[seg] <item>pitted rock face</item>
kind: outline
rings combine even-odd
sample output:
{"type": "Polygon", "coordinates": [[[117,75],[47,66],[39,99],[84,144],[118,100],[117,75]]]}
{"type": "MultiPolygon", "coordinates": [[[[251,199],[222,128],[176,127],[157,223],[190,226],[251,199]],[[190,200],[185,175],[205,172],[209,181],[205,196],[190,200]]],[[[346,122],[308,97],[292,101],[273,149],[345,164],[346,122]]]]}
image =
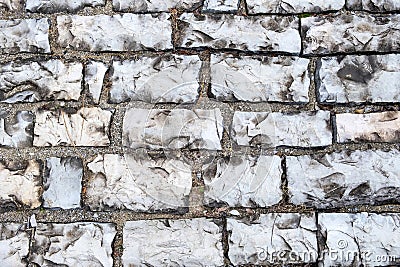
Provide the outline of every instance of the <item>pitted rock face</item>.
{"type": "Polygon", "coordinates": [[[110,92],[110,99],[112,103],[118,103],[130,100],[133,101],[142,101],[150,103],[194,103],[198,97],[199,83],[198,83],[200,72],[201,62],[198,56],[190,56],[168,55],[161,57],[142,57],[137,60],[113,61],[113,65],[112,86],[110,92]]]}
{"type": "Polygon", "coordinates": [[[352,10],[359,10],[373,12],[398,11],[400,10],[400,1],[396,0],[347,0],[347,7],[352,10]]]}
{"type": "Polygon", "coordinates": [[[205,0],[203,8],[203,12],[234,12],[238,10],[239,4],[239,0],[205,0]]]}
{"type": "Polygon", "coordinates": [[[3,9],[11,11],[21,11],[23,6],[23,0],[0,0],[0,10],[3,9]]]}
{"type": "Polygon", "coordinates": [[[172,220],[127,221],[123,230],[124,250],[122,261],[124,266],[193,266],[224,266],[224,261],[222,243],[222,235],[220,227],[209,219],[201,218],[194,219],[172,220]]]}
{"type": "Polygon", "coordinates": [[[400,152],[393,150],[388,152],[380,151],[360,151],[358,150],[353,152],[347,151],[325,155],[288,156],[286,160],[288,186],[290,202],[296,205],[303,205],[316,207],[321,209],[342,207],[348,205],[376,205],[386,201],[399,202],[400,196],[400,178],[398,174],[400,171],[400,152]]]}
{"type": "Polygon", "coordinates": [[[93,102],[96,104],[98,104],[100,100],[103,84],[105,74],[108,69],[107,65],[101,62],[94,61],[90,61],[85,67],[85,85],[88,90],[93,102]]]}
{"type": "Polygon", "coordinates": [[[228,256],[232,264],[236,265],[253,264],[276,264],[281,262],[299,264],[316,262],[318,255],[316,232],[317,228],[315,214],[283,213],[272,213],[270,214],[262,214],[256,221],[248,222],[230,218],[227,219],[227,230],[231,232],[228,238],[229,246],[228,256]]]}
{"type": "Polygon", "coordinates": [[[33,139],[33,124],[34,116],[31,112],[27,111],[20,111],[16,113],[15,117],[11,118],[9,113],[5,111],[0,110],[0,146],[11,147],[16,148],[31,147],[33,139]]]}
{"type": "Polygon", "coordinates": [[[345,0],[329,0],[325,1],[315,0],[284,0],[286,1],[278,0],[246,0],[248,11],[250,14],[267,13],[278,13],[282,14],[291,13],[316,12],[319,12],[335,10],[339,10],[343,8],[345,4],[345,0]]]}
{"type": "Polygon", "coordinates": [[[260,102],[268,101],[275,102],[287,102],[306,103],[309,101],[308,92],[310,84],[310,79],[308,71],[309,60],[303,58],[279,56],[280,57],[242,57],[238,58],[226,55],[221,56],[211,56],[211,95],[220,101],[233,101],[260,102]]]}
{"type": "Polygon", "coordinates": [[[25,232],[21,224],[13,223],[0,223],[0,260],[3,266],[23,267],[27,265],[26,259],[28,255],[29,251],[29,236],[28,232],[25,232]]]}
{"type": "Polygon", "coordinates": [[[203,0],[154,0],[150,1],[146,0],[113,0],[113,9],[117,11],[122,11],[127,12],[125,11],[138,12],[169,12],[170,9],[175,8],[181,10],[192,11],[197,8],[201,6],[203,0]]]}
{"type": "Polygon", "coordinates": [[[274,16],[262,17],[256,16],[248,17],[223,14],[215,14],[201,15],[197,16],[191,13],[184,13],[179,18],[179,25],[182,35],[177,45],[180,47],[190,48],[205,47],[220,49],[228,48],[249,51],[279,51],[291,53],[299,53],[301,48],[300,39],[300,35],[298,31],[298,19],[293,17],[280,17],[274,16]]]}
{"type": "Polygon", "coordinates": [[[70,12],[75,12],[86,7],[90,7],[105,6],[105,0],[76,0],[72,1],[64,0],[26,0],[26,10],[30,12],[52,13],[65,11],[70,12]]]}

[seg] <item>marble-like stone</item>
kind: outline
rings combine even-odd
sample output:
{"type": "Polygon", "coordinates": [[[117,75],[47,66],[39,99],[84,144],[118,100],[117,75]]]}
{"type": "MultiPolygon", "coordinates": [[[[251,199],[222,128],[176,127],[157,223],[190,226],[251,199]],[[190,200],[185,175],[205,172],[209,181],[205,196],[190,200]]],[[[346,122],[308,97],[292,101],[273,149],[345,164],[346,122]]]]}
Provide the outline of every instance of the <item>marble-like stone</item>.
{"type": "Polygon", "coordinates": [[[109,15],[83,16],[74,15],[57,16],[57,26],[59,35],[58,42],[63,48],[70,48],[75,50],[90,51],[122,51],[155,50],[172,49],[171,36],[172,29],[169,15],[165,13],[159,14],[128,14],[108,16],[109,15]]]}
{"type": "Polygon", "coordinates": [[[0,146],[10,147],[14,148],[18,148],[31,147],[33,139],[33,124],[34,116],[32,112],[26,111],[18,111],[15,116],[11,118],[8,112],[0,110],[0,146]]]}
{"type": "Polygon", "coordinates": [[[389,111],[387,112],[383,112],[363,114],[354,114],[348,113],[336,114],[337,140],[339,143],[352,142],[400,142],[400,112],[396,111],[389,111]]]}
{"type": "Polygon", "coordinates": [[[36,121],[34,129],[34,135],[33,146],[107,146],[110,144],[109,133],[112,112],[108,110],[103,110],[94,106],[93,108],[82,108],[77,111],[59,110],[52,111],[40,110],[36,112],[36,121]]]}
{"type": "Polygon", "coordinates": [[[314,54],[347,53],[376,51],[383,52],[399,51],[400,47],[400,32],[398,29],[400,26],[400,14],[395,14],[382,16],[366,14],[337,14],[333,15],[314,16],[301,19],[304,54],[314,54]]]}
{"type": "Polygon", "coordinates": [[[238,11],[239,4],[239,0],[205,0],[203,8],[203,12],[233,12],[238,11]]]}
{"type": "Polygon", "coordinates": [[[200,59],[196,56],[167,55],[159,57],[141,57],[137,60],[113,61],[112,86],[110,92],[110,102],[117,103],[128,101],[142,101],[150,103],[192,103],[196,101],[198,97],[199,83],[198,83],[201,64],[200,59]]]}
{"type": "Polygon", "coordinates": [[[50,223],[38,223],[35,233],[31,256],[29,261],[40,266],[96,266],[113,267],[112,249],[112,245],[116,232],[115,226],[110,223],[79,222],[79,223],[62,224],[50,223]]]}
{"type": "Polygon", "coordinates": [[[105,6],[105,0],[76,0],[72,1],[64,0],[26,0],[26,10],[30,12],[50,13],[61,12],[65,11],[66,12],[75,12],[82,9],[86,7],[90,7],[105,6]]]}
{"type": "Polygon", "coordinates": [[[142,12],[146,13],[147,12],[169,12],[170,9],[177,9],[181,10],[192,11],[197,8],[201,6],[203,0],[151,0],[153,1],[145,0],[113,0],[113,9],[117,11],[121,11],[142,12]]]}
{"type": "Polygon", "coordinates": [[[320,252],[321,250],[321,265],[326,266],[341,266],[345,267],[362,266],[397,266],[400,262],[400,215],[395,213],[385,213],[381,214],[367,213],[364,212],[355,214],[347,213],[320,213],[318,216],[318,227],[322,234],[320,252]]]}
{"type": "Polygon", "coordinates": [[[123,230],[124,250],[122,260],[124,266],[199,266],[203,267],[210,266],[224,266],[224,262],[222,240],[221,228],[210,219],[202,218],[197,218],[193,219],[173,220],[154,220],[130,221],[126,222],[123,230]]]}
{"type": "Polygon", "coordinates": [[[400,88],[400,55],[396,54],[390,54],[388,55],[368,55],[356,56],[352,55],[343,57],[327,57],[319,59],[317,65],[317,86],[319,102],[328,103],[358,103],[369,102],[373,103],[392,102],[400,102],[400,91],[397,89],[400,88]]]}
{"type": "Polygon", "coordinates": [[[296,205],[302,205],[311,206],[319,208],[333,208],[356,205],[374,205],[390,201],[399,202],[400,198],[400,178],[398,174],[400,173],[400,152],[396,150],[385,152],[380,150],[374,151],[361,151],[357,150],[352,152],[346,151],[322,155],[290,156],[286,157],[286,161],[289,201],[296,205]]]}
{"type": "Polygon", "coordinates": [[[227,218],[227,229],[230,233],[228,239],[229,249],[228,256],[231,262],[235,266],[246,264],[262,264],[295,263],[293,264],[315,263],[318,257],[316,232],[317,228],[315,214],[285,213],[271,213],[260,215],[259,219],[251,222],[244,220],[239,220],[232,218],[227,218]]]}
{"type": "Polygon", "coordinates": [[[41,19],[24,19],[4,20],[0,20],[0,53],[17,53],[21,52],[40,53],[50,53],[50,47],[48,35],[49,35],[49,23],[48,19],[45,18],[41,19]]]}
{"type": "Polygon", "coordinates": [[[22,62],[12,62],[0,65],[0,101],[6,103],[29,102],[34,102],[46,100],[78,100],[81,94],[82,68],[82,64],[74,62],[68,63],[55,59],[46,61],[22,62]]]}
{"type": "Polygon", "coordinates": [[[103,83],[105,75],[108,69],[107,65],[101,62],[95,61],[90,61],[85,67],[85,85],[92,99],[93,103],[98,104],[100,100],[103,83]]]}
{"type": "Polygon", "coordinates": [[[219,109],[207,110],[195,110],[177,109],[171,110],[153,109],[151,110],[131,108],[126,111],[123,123],[123,129],[122,138],[123,146],[131,148],[171,149],[179,149],[183,148],[196,149],[221,150],[221,143],[223,131],[223,119],[219,109]]]}
{"type": "Polygon", "coordinates": [[[258,102],[270,101],[271,102],[289,102],[306,103],[309,101],[308,92],[310,84],[310,79],[308,71],[309,60],[304,58],[279,56],[280,57],[248,57],[216,56],[211,55],[211,95],[220,101],[235,101],[258,102]]]}
{"type": "Polygon", "coordinates": [[[332,144],[332,131],[330,123],[330,111],[320,111],[313,112],[303,112],[296,114],[288,114],[276,112],[235,112],[234,114],[231,132],[232,138],[237,145],[242,146],[252,146],[275,147],[281,146],[298,147],[320,147],[327,146],[332,144]]]}
{"type": "Polygon", "coordinates": [[[19,267],[24,267],[28,265],[26,259],[28,255],[29,251],[29,237],[28,233],[24,231],[22,225],[15,223],[0,223],[0,260],[2,266],[19,267]]]}
{"type": "Polygon", "coordinates": [[[180,158],[168,158],[164,157],[156,158],[152,158],[144,153],[119,155],[111,154],[100,155],[88,164],[89,178],[86,187],[85,204],[89,206],[91,210],[95,210],[126,209],[143,212],[173,209],[176,210],[188,207],[188,199],[192,184],[192,179],[191,174],[192,168],[180,158]]]}
{"type": "Polygon", "coordinates": [[[278,51],[290,53],[299,53],[301,48],[301,41],[298,29],[298,18],[294,17],[262,16],[238,16],[227,14],[218,14],[196,15],[189,13],[184,13],[179,18],[179,27],[181,35],[177,42],[177,46],[186,48],[207,47],[217,49],[236,49],[248,51],[278,51]]]}
{"type": "Polygon", "coordinates": [[[21,11],[23,6],[23,1],[21,0],[0,0],[0,10],[3,9],[11,11],[21,11]]]}
{"type": "Polygon", "coordinates": [[[250,156],[233,156],[230,158],[225,158],[214,160],[206,170],[203,176],[205,187],[204,197],[206,204],[221,203],[225,203],[232,207],[251,207],[255,206],[262,207],[267,207],[278,203],[282,198],[282,193],[280,188],[282,172],[280,156],[260,156],[256,157],[250,156]]]}
{"type": "Polygon", "coordinates": [[[246,0],[248,10],[249,14],[270,13],[289,14],[293,13],[314,12],[319,12],[328,11],[339,10],[343,8],[345,4],[345,0],[329,0],[327,1],[313,0],[258,0],[246,0]]]}
{"type": "Polygon", "coordinates": [[[353,10],[357,10],[373,12],[397,11],[399,11],[400,9],[400,1],[396,0],[347,0],[347,4],[348,9],[353,10]]]}

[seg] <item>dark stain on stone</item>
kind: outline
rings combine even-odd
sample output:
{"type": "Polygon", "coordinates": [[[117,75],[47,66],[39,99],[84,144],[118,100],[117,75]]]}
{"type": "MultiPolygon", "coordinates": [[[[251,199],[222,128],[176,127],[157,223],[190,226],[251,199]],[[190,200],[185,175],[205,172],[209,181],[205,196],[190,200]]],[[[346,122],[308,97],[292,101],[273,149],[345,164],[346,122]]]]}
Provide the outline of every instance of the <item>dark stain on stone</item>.
{"type": "Polygon", "coordinates": [[[360,185],[353,189],[349,192],[349,196],[354,196],[367,195],[371,193],[372,192],[371,188],[369,184],[369,182],[367,182],[360,184],[360,185]]]}
{"type": "Polygon", "coordinates": [[[345,66],[338,70],[337,74],[341,79],[353,81],[359,83],[367,84],[373,77],[373,76],[369,71],[365,69],[360,66],[345,64],[345,66]]]}

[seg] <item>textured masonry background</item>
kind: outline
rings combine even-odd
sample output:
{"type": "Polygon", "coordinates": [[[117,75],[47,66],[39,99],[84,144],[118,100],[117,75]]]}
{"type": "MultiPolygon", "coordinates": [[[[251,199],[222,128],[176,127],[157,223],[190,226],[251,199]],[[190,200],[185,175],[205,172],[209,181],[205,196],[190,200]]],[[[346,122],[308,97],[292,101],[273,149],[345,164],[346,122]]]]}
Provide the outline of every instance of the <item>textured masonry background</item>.
{"type": "Polygon", "coordinates": [[[273,266],[392,266],[400,263],[400,0],[151,0],[0,0],[0,266],[273,266]],[[350,258],[329,257],[328,251],[339,251],[350,258]]]}

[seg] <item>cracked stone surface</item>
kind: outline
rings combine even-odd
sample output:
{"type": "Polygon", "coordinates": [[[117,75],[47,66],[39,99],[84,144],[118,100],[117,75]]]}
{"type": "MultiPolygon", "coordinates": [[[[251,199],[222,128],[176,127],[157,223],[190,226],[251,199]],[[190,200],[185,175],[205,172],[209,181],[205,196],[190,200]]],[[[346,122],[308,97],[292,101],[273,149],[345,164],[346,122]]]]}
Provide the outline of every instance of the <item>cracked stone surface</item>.
{"type": "Polygon", "coordinates": [[[84,8],[85,7],[90,7],[105,6],[105,0],[76,0],[72,1],[64,0],[26,0],[26,10],[30,12],[52,13],[59,12],[75,12],[84,8]]]}
{"type": "Polygon", "coordinates": [[[113,0],[113,9],[117,11],[144,12],[169,12],[170,9],[175,8],[181,10],[192,11],[197,8],[201,6],[203,0],[154,0],[150,1],[146,0],[113,0]]]}
{"type": "Polygon", "coordinates": [[[354,114],[348,113],[336,114],[337,136],[337,140],[339,143],[350,142],[400,142],[400,112],[392,111],[385,112],[364,114],[354,114]]]}
{"type": "Polygon", "coordinates": [[[350,103],[354,102],[358,103],[365,102],[377,103],[384,102],[400,102],[400,93],[398,89],[400,86],[400,55],[394,54],[388,55],[372,55],[336,57],[326,57],[318,60],[317,67],[317,89],[319,93],[319,101],[326,103],[350,103]]]}
{"type": "Polygon", "coordinates": [[[296,205],[300,205],[313,206],[319,208],[333,208],[342,207],[348,205],[374,205],[388,201],[393,201],[397,202],[400,198],[400,178],[398,174],[400,171],[400,152],[396,150],[385,152],[380,150],[374,151],[361,151],[357,150],[352,152],[346,151],[323,155],[288,156],[286,159],[287,175],[289,195],[289,201],[296,205]]]}
{"type": "Polygon", "coordinates": [[[34,102],[46,100],[78,100],[81,94],[82,64],[75,62],[65,63],[60,60],[48,60],[50,61],[22,62],[12,62],[0,65],[0,100],[5,103],[34,102]]]}
{"type": "Polygon", "coordinates": [[[83,175],[83,167],[81,159],[74,157],[58,158],[52,157],[47,159],[46,164],[46,170],[44,176],[44,181],[43,206],[49,208],[61,208],[65,209],[80,208],[80,202],[81,182],[83,175]]]}
{"type": "Polygon", "coordinates": [[[0,10],[3,9],[5,9],[11,11],[18,11],[22,10],[23,5],[22,0],[0,0],[0,10]]]}
{"type": "Polygon", "coordinates": [[[28,233],[21,229],[21,224],[13,223],[0,223],[0,259],[2,266],[23,267],[27,266],[26,258],[28,257],[29,249],[29,237],[28,233]]]}
{"type": "Polygon", "coordinates": [[[376,214],[363,212],[355,214],[347,213],[319,213],[318,218],[319,229],[322,233],[323,243],[320,250],[335,251],[337,256],[331,256],[327,253],[322,253],[323,257],[321,263],[325,266],[342,266],[346,267],[355,266],[391,266],[398,265],[400,261],[400,218],[399,214],[392,213],[376,214]]]}
{"type": "Polygon", "coordinates": [[[376,12],[395,11],[399,11],[400,9],[400,1],[396,0],[347,0],[347,7],[352,10],[360,10],[372,12],[376,12]]]}
{"type": "Polygon", "coordinates": [[[211,95],[219,101],[235,101],[258,102],[270,101],[307,103],[309,101],[308,92],[310,84],[310,79],[308,71],[309,60],[304,58],[280,56],[278,57],[247,57],[235,58],[231,56],[217,56],[211,55],[211,95]]]}
{"type": "Polygon", "coordinates": [[[206,204],[213,203],[225,203],[232,207],[251,207],[256,206],[265,207],[277,204],[282,198],[282,193],[280,188],[282,172],[280,156],[261,156],[257,157],[249,156],[232,156],[234,157],[214,160],[203,175],[205,186],[205,191],[204,196],[206,204]]]}
{"type": "Polygon", "coordinates": [[[112,112],[107,110],[103,110],[94,106],[93,108],[82,108],[77,111],[70,112],[66,110],[58,110],[54,111],[40,110],[36,112],[36,121],[34,129],[34,135],[33,146],[107,146],[110,144],[109,135],[110,124],[112,112]]]}
{"type": "Polygon", "coordinates": [[[227,218],[227,230],[232,232],[228,238],[229,251],[228,256],[233,265],[250,264],[292,263],[298,264],[315,262],[318,256],[316,233],[317,228],[315,214],[285,213],[272,213],[270,214],[263,214],[256,220],[251,222],[244,220],[239,220],[231,218],[227,218]]]}
{"type": "Polygon", "coordinates": [[[335,10],[339,10],[343,8],[345,4],[345,0],[330,0],[326,1],[314,0],[276,0],[246,0],[248,10],[249,14],[268,13],[276,13],[285,14],[292,13],[315,12],[330,11],[335,10]]]}
{"type": "Polygon", "coordinates": [[[114,225],[110,223],[102,223],[80,222],[78,223],[63,224],[49,223],[38,223],[35,233],[30,262],[43,266],[98,266],[113,267],[112,248],[112,243],[116,234],[116,230],[114,225]]]}
{"type": "Polygon", "coordinates": [[[105,74],[108,69],[107,65],[101,62],[95,61],[90,61],[85,67],[85,85],[88,90],[93,102],[93,103],[98,104],[100,100],[105,74]]]}
{"type": "Polygon", "coordinates": [[[179,47],[191,48],[200,47],[208,47],[218,49],[224,49],[224,48],[245,50],[246,51],[279,51],[291,53],[299,53],[301,48],[301,42],[300,35],[298,31],[298,19],[294,17],[285,17],[271,16],[263,17],[255,16],[249,17],[226,14],[210,14],[197,16],[190,13],[184,13],[179,18],[179,27],[182,34],[181,38],[177,42],[179,47]]]}
{"type": "Polygon", "coordinates": [[[400,25],[400,15],[396,14],[383,16],[364,14],[350,15],[352,14],[340,14],[336,15],[327,15],[315,17],[301,18],[304,52],[306,54],[324,54],[342,52],[340,53],[361,52],[376,51],[385,52],[398,51],[400,48],[400,44],[398,41],[400,38],[400,32],[398,29],[400,25]]]}
{"type": "Polygon", "coordinates": [[[41,204],[41,198],[40,200],[42,189],[41,182],[41,162],[34,160],[30,160],[28,161],[0,161],[0,210],[6,210],[20,208],[27,208],[31,209],[38,208],[41,204]]]}
{"type": "Polygon", "coordinates": [[[110,92],[110,101],[113,103],[119,103],[127,101],[142,101],[150,103],[192,103],[196,101],[199,95],[198,91],[199,87],[198,83],[200,70],[202,64],[198,56],[167,55],[162,57],[142,57],[136,60],[114,61],[113,64],[112,86],[110,92]]]}
{"type": "Polygon", "coordinates": [[[145,212],[171,209],[176,210],[187,207],[189,194],[192,186],[191,167],[181,159],[168,157],[152,158],[145,153],[117,155],[111,154],[99,155],[87,165],[90,172],[87,186],[85,203],[93,210],[125,209],[145,212]]]}
{"type": "Polygon", "coordinates": [[[33,138],[33,124],[34,116],[32,112],[26,111],[17,111],[16,115],[12,116],[6,111],[0,109],[0,146],[10,147],[14,148],[18,148],[31,147],[33,138]]]}
{"type": "Polygon", "coordinates": [[[207,110],[197,110],[175,109],[174,110],[156,109],[148,110],[131,108],[126,111],[123,123],[123,129],[122,138],[123,146],[131,148],[171,149],[178,149],[182,148],[197,149],[221,150],[221,142],[223,131],[223,119],[219,109],[207,110]]]}
{"type": "Polygon", "coordinates": [[[233,119],[231,133],[232,138],[237,145],[242,146],[252,146],[275,147],[281,146],[300,147],[320,147],[332,144],[332,131],[330,123],[330,111],[317,111],[315,112],[303,112],[296,114],[289,114],[274,112],[235,112],[233,119]]]}
{"type": "Polygon", "coordinates": [[[237,0],[205,0],[203,8],[203,12],[233,12],[238,10],[239,5],[239,1],[237,0]]]}
{"type": "Polygon", "coordinates": [[[224,266],[224,263],[221,228],[210,219],[202,218],[195,219],[173,220],[154,220],[130,221],[126,222],[123,230],[124,250],[122,260],[124,266],[224,266]]]}
{"type": "Polygon", "coordinates": [[[108,16],[109,15],[83,16],[74,15],[72,16],[57,16],[57,27],[59,35],[58,42],[63,48],[71,48],[76,50],[91,51],[134,51],[146,49],[159,50],[168,49],[172,48],[171,37],[171,24],[168,14],[163,13],[161,14],[128,14],[108,16]]]}
{"type": "Polygon", "coordinates": [[[44,19],[24,19],[4,20],[0,20],[0,36],[3,36],[0,39],[0,53],[17,53],[21,52],[42,53],[50,53],[50,46],[48,37],[49,31],[49,23],[48,19],[42,18],[44,19]]]}

